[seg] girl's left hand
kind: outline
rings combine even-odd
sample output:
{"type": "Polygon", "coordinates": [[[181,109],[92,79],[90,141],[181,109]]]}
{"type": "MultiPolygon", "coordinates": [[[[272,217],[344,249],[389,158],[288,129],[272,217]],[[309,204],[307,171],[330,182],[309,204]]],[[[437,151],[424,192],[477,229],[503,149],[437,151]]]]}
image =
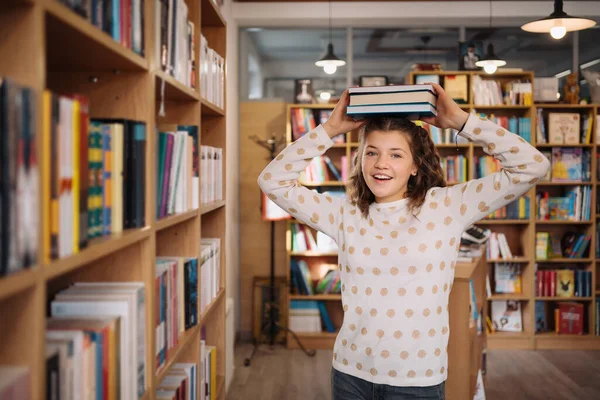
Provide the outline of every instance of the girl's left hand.
{"type": "Polygon", "coordinates": [[[447,128],[451,128],[459,131],[470,115],[465,111],[461,109],[439,84],[429,82],[428,84],[433,86],[438,96],[436,105],[437,111],[437,117],[424,117],[420,119],[424,122],[442,129],[447,128]]]}

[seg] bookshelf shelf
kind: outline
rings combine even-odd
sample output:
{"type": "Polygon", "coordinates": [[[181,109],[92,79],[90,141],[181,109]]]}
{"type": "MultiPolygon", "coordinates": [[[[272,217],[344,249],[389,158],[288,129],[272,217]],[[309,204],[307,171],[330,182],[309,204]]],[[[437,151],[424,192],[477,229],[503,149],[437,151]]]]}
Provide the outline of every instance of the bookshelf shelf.
{"type": "Polygon", "coordinates": [[[553,225],[557,224],[564,225],[584,225],[591,224],[594,222],[592,221],[578,221],[558,220],[536,220],[535,222],[536,224],[545,225],[553,225]]]}
{"type": "Polygon", "coordinates": [[[528,224],[531,222],[529,220],[525,219],[483,219],[481,220],[476,222],[476,224],[498,225],[523,225],[528,224]]]}
{"type": "Polygon", "coordinates": [[[114,253],[145,239],[149,238],[152,233],[148,227],[142,229],[128,230],[121,233],[95,239],[90,241],[87,248],[83,249],[79,253],[60,259],[54,261],[44,267],[44,275],[46,280],[50,280],[82,267],[103,257],[108,254],[114,253]]]}
{"type": "Polygon", "coordinates": [[[487,300],[490,301],[495,301],[502,300],[500,301],[511,300],[518,300],[527,301],[529,300],[529,296],[522,294],[492,294],[492,296],[489,296],[487,300]]]}
{"type": "Polygon", "coordinates": [[[577,104],[561,104],[541,103],[537,103],[533,106],[537,108],[554,109],[585,109],[589,110],[594,108],[596,106],[592,104],[585,105],[577,104]]]}
{"type": "MultiPolygon", "coordinates": [[[[153,400],[161,383],[175,364],[182,362],[200,363],[200,343],[215,347],[214,358],[220,400],[225,397],[226,276],[227,216],[225,200],[156,220],[157,178],[159,151],[158,126],[170,124],[197,127],[198,136],[184,141],[191,160],[206,145],[222,150],[222,160],[227,158],[225,110],[208,103],[200,94],[200,79],[205,77],[199,67],[206,56],[200,52],[200,34],[223,59],[227,53],[226,21],[213,0],[186,0],[188,25],[194,28],[190,37],[182,31],[175,34],[195,42],[195,88],[191,88],[157,68],[160,25],[154,2],[132,2],[131,19],[123,12],[119,21],[103,21],[108,32],[113,23],[126,29],[121,41],[117,41],[92,21],[93,16],[83,17],[73,10],[73,3],[56,0],[12,0],[0,5],[0,75],[3,85],[11,81],[32,90],[33,111],[30,115],[36,139],[31,145],[36,154],[38,195],[31,203],[39,206],[35,234],[37,264],[0,278],[0,320],[12,323],[0,331],[0,366],[22,366],[28,368],[31,399],[38,400],[57,396],[45,381],[53,365],[47,357],[47,320],[56,312],[51,306],[58,294],[79,282],[105,282],[143,288],[143,311],[144,328],[121,331],[143,337],[145,349],[142,361],[128,357],[132,363],[143,362],[146,370],[142,399],[153,400]],[[198,259],[197,303],[199,308],[206,277],[200,275],[202,255],[204,239],[220,239],[220,269],[219,282],[220,290],[205,313],[197,316],[198,323],[183,333],[162,370],[157,370],[156,351],[161,342],[157,332],[156,308],[164,304],[157,287],[157,257],[182,257],[198,259]],[[68,199],[52,192],[46,182],[67,178],[52,161],[61,161],[60,168],[64,168],[66,149],[56,144],[61,137],[60,145],[79,146],[80,151],[71,153],[68,177],[74,177],[68,199]],[[111,171],[111,187],[103,178],[100,183],[101,204],[90,205],[91,181],[91,153],[102,155],[98,173],[111,171]],[[58,259],[46,261],[46,255],[58,241],[61,252],[80,238],[75,232],[87,234],[90,239],[77,253],[58,259]],[[119,186],[115,166],[134,176],[135,185],[119,186]],[[90,132],[97,133],[99,119],[106,121],[100,132],[100,146],[93,147],[90,132]],[[165,114],[159,115],[162,97],[161,86],[164,81],[165,114]],[[52,133],[53,122],[60,123],[62,137],[52,133]],[[86,197],[79,204],[66,204],[67,200],[77,202],[77,195],[86,197]],[[141,39],[140,55],[131,47],[141,39]],[[89,222],[99,210],[100,222],[89,222]],[[58,202],[58,212],[51,206],[50,200],[58,202]],[[131,209],[144,211],[131,217],[131,209]],[[84,104],[84,98],[90,108],[74,108],[84,104]],[[119,232],[98,237],[99,232],[119,232]],[[69,98],[67,94],[76,94],[79,99],[69,98]],[[49,98],[57,101],[46,107],[49,98]],[[122,120],[136,121],[134,126],[122,120]],[[73,123],[66,128],[65,119],[73,123]],[[119,133],[119,126],[123,127],[123,137],[119,133]],[[107,170],[107,159],[113,162],[107,170]],[[71,129],[70,137],[63,129],[71,129]]],[[[21,115],[12,98],[5,98],[3,90],[1,102],[12,108],[11,115],[21,115]]],[[[204,195],[204,187],[194,186],[180,193],[204,195]]],[[[19,126],[18,133],[0,131],[9,141],[24,130],[19,126]]],[[[182,65],[189,65],[185,54],[175,53],[182,65]]],[[[103,302],[115,293],[110,293],[90,300],[103,302]]],[[[138,396],[124,392],[119,397],[133,398],[138,396]]],[[[120,343],[119,348],[128,351],[129,343],[120,343]]],[[[226,198],[226,187],[223,183],[222,198],[226,198]]],[[[121,367],[136,370],[134,364],[121,367]]],[[[121,381],[128,373],[117,376],[121,381]]],[[[226,175],[223,164],[222,181],[226,175]]],[[[132,338],[118,337],[129,342],[132,338]]]]}
{"type": "Polygon", "coordinates": [[[596,146],[593,144],[551,144],[545,143],[543,144],[536,144],[537,149],[538,148],[547,148],[562,147],[583,148],[593,148],[596,146]]]}
{"type": "Polygon", "coordinates": [[[189,220],[198,216],[198,211],[199,210],[195,209],[190,211],[182,213],[171,215],[163,218],[157,221],[155,229],[158,231],[168,228],[172,226],[189,220]]]}
{"type": "Polygon", "coordinates": [[[178,362],[180,357],[186,350],[194,340],[198,338],[199,330],[201,325],[196,325],[183,333],[178,339],[178,343],[174,349],[170,350],[168,357],[164,365],[160,370],[156,372],[156,381],[161,382],[164,378],[174,363],[178,362]]]}
{"type": "Polygon", "coordinates": [[[471,107],[476,110],[509,110],[528,110],[532,107],[528,106],[520,105],[478,105],[476,104],[471,107]]]}
{"type": "Polygon", "coordinates": [[[126,71],[148,71],[148,61],[144,58],[119,43],[107,34],[61,3],[56,0],[41,0],[47,14],[46,23],[46,30],[48,49],[48,64],[50,68],[57,66],[66,66],[69,70],[85,68],[92,71],[97,70],[111,69],[126,71]]]}
{"type": "Polygon", "coordinates": [[[206,204],[201,205],[201,215],[204,215],[216,210],[220,208],[225,206],[225,200],[220,200],[222,201],[218,201],[206,204]]]}
{"type": "Polygon", "coordinates": [[[308,251],[300,252],[288,251],[288,254],[291,256],[313,257],[337,257],[339,253],[335,252],[328,252],[308,251]]]}
{"type": "Polygon", "coordinates": [[[161,70],[156,70],[154,71],[156,78],[156,93],[157,99],[161,99],[162,81],[164,80],[165,85],[164,94],[164,100],[188,101],[197,100],[201,97],[195,88],[189,87],[179,81],[172,76],[161,70]]]}
{"type": "Polygon", "coordinates": [[[486,260],[486,262],[491,263],[503,262],[518,263],[527,263],[531,262],[531,259],[527,257],[514,257],[512,258],[505,259],[499,258],[490,258],[486,260]]]}
{"type": "Polygon", "coordinates": [[[578,182],[572,181],[574,182],[540,182],[536,185],[539,186],[578,186],[593,185],[593,182],[578,182]]]}
{"type": "Polygon", "coordinates": [[[315,300],[334,301],[341,300],[341,294],[318,294],[314,295],[291,295],[289,296],[291,300],[309,300],[307,301],[315,300]]]}
{"type": "Polygon", "coordinates": [[[0,301],[32,287],[36,284],[39,273],[39,267],[32,267],[32,268],[16,272],[6,276],[0,277],[0,301]]]}
{"type": "Polygon", "coordinates": [[[537,264],[538,263],[590,263],[594,260],[588,258],[584,259],[572,258],[556,258],[554,259],[536,259],[537,264]]]}
{"type": "Polygon", "coordinates": [[[555,296],[547,297],[539,297],[539,296],[535,298],[535,300],[544,301],[592,301],[594,297],[575,297],[577,296],[569,297],[561,297],[555,296]]]}
{"type": "Polygon", "coordinates": [[[225,116],[225,111],[203,98],[201,98],[201,111],[203,116],[225,116]]]}

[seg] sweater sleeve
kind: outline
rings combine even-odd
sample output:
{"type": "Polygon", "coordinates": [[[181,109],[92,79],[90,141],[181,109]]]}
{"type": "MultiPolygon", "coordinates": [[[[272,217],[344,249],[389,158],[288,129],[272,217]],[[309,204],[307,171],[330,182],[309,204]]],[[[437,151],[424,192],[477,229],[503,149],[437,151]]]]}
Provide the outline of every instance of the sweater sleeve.
{"type": "Polygon", "coordinates": [[[258,177],[258,184],[262,191],[274,202],[289,213],[295,218],[324,233],[337,242],[340,211],[342,203],[342,199],[336,196],[321,194],[300,185],[298,181],[299,175],[310,163],[314,157],[321,155],[334,144],[320,124],[314,129],[286,147],[279,155],[268,164],[258,177]]]}
{"type": "Polygon", "coordinates": [[[550,167],[550,162],[542,153],[519,136],[505,129],[491,121],[471,113],[463,129],[459,134],[477,145],[481,145],[485,153],[500,161],[502,168],[498,171],[478,179],[473,179],[465,183],[446,188],[447,194],[443,201],[445,206],[452,208],[452,213],[464,229],[498,209],[510,203],[528,191],[539,180],[545,175],[550,167]]]}

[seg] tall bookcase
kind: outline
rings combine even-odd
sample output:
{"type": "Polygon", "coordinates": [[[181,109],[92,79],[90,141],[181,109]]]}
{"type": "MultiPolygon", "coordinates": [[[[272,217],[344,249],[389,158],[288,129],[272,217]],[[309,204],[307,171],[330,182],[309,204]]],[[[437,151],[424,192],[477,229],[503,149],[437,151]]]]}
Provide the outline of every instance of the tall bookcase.
{"type": "MultiPolygon", "coordinates": [[[[523,219],[483,219],[476,224],[504,234],[514,257],[510,259],[486,259],[487,270],[493,283],[493,270],[495,262],[512,262],[520,264],[522,279],[522,294],[495,294],[492,286],[492,295],[487,297],[486,312],[490,315],[491,302],[495,300],[517,300],[522,308],[523,332],[497,332],[487,335],[487,348],[536,349],[600,349],[600,336],[594,336],[596,321],[596,299],[600,294],[600,284],[598,276],[600,258],[596,257],[596,231],[600,215],[596,212],[597,184],[597,139],[595,135],[599,105],[541,104],[482,106],[474,103],[473,82],[476,76],[484,80],[495,80],[503,83],[518,80],[534,83],[534,75],[531,71],[517,72],[498,72],[492,75],[477,71],[424,71],[409,73],[406,83],[415,83],[417,75],[438,75],[442,85],[444,78],[463,74],[466,78],[467,88],[465,103],[459,105],[466,111],[498,116],[529,118],[531,143],[541,150],[549,150],[553,147],[578,147],[591,152],[591,182],[573,183],[539,182],[523,196],[529,197],[529,216],[523,219]],[[590,115],[593,126],[590,144],[536,144],[536,109],[541,109],[545,116],[548,111],[576,112],[590,115]],[[592,215],[589,221],[571,221],[537,220],[536,193],[547,191],[556,196],[574,185],[591,186],[592,215]],[[542,269],[569,267],[591,271],[591,297],[536,297],[536,268],[542,269]],[[572,301],[584,304],[584,335],[562,335],[551,332],[536,333],[535,308],[536,301],[551,305],[561,301],[572,301]],[[536,232],[564,233],[569,230],[589,234],[591,242],[585,259],[558,258],[546,260],[536,259],[536,232]]],[[[313,281],[322,277],[319,267],[322,263],[337,264],[337,253],[292,252],[292,224],[301,222],[290,219],[287,223],[286,247],[287,251],[287,278],[290,283],[290,267],[293,259],[301,259],[307,262],[313,281]]],[[[467,159],[466,180],[476,178],[475,158],[485,156],[482,148],[471,143],[457,143],[452,142],[435,145],[442,157],[461,155],[467,159]]],[[[292,294],[290,289],[287,295],[287,305],[293,300],[319,300],[325,302],[335,328],[339,329],[342,319],[341,294],[320,294],[311,296],[292,294]]],[[[336,144],[326,152],[339,169],[339,160],[343,154],[350,160],[351,153],[358,148],[357,132],[347,132],[345,136],[345,143],[336,144]]],[[[322,332],[297,334],[306,346],[317,348],[332,348],[337,333],[322,332]]],[[[292,109],[299,109],[316,110],[331,110],[335,105],[308,104],[287,104],[287,143],[292,142],[292,109]]],[[[305,186],[325,190],[345,187],[343,181],[330,181],[312,184],[300,182],[305,186]]],[[[553,328],[554,315],[548,311],[547,320],[553,328]]],[[[288,335],[288,347],[296,347],[293,337],[288,335]]]]}
{"type": "MultiPolygon", "coordinates": [[[[157,219],[155,209],[157,143],[155,127],[159,124],[194,125],[198,127],[198,155],[202,144],[223,149],[222,182],[225,176],[226,140],[225,110],[210,102],[201,95],[199,67],[201,63],[200,34],[204,35],[210,47],[224,58],[226,53],[226,23],[218,7],[212,0],[185,0],[188,10],[188,18],[194,25],[193,36],[196,48],[195,89],[183,84],[160,69],[155,53],[156,38],[155,1],[144,0],[141,13],[143,56],[124,46],[58,0],[9,0],[0,4],[0,76],[10,78],[16,83],[32,88],[35,96],[35,120],[37,163],[42,167],[51,155],[42,151],[42,118],[43,91],[47,89],[55,93],[80,93],[88,98],[90,118],[123,118],[146,123],[145,198],[145,226],[90,240],[87,247],[70,256],[43,263],[42,229],[48,222],[43,219],[43,179],[39,181],[39,198],[34,201],[39,210],[37,263],[23,270],[0,278],[0,320],[4,321],[0,334],[0,365],[29,367],[32,399],[46,398],[45,341],[45,320],[49,314],[49,305],[56,293],[79,281],[144,282],[145,309],[146,385],[143,399],[154,399],[156,389],[173,364],[180,362],[199,362],[201,336],[216,349],[216,399],[225,399],[225,250],[226,228],[225,192],[223,184],[223,200],[201,205],[198,209],[157,219]],[[175,348],[169,352],[165,366],[157,372],[156,347],[156,306],[155,259],[163,255],[198,258],[198,295],[202,287],[200,276],[201,238],[220,238],[220,289],[201,315],[198,303],[197,325],[184,333],[175,348]],[[158,114],[163,105],[164,113],[158,114]]],[[[200,186],[194,188],[200,197],[200,186]]]]}

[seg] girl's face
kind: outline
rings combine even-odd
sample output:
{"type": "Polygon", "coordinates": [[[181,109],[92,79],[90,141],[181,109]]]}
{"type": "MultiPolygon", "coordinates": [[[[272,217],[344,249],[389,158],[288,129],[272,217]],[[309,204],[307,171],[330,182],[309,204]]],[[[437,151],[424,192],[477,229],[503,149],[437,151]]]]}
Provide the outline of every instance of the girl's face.
{"type": "Polygon", "coordinates": [[[377,203],[385,203],[403,199],[406,193],[408,181],[411,175],[417,174],[417,168],[414,162],[410,145],[405,135],[399,131],[372,131],[366,136],[364,151],[362,155],[362,173],[367,185],[375,197],[377,203]]]}

